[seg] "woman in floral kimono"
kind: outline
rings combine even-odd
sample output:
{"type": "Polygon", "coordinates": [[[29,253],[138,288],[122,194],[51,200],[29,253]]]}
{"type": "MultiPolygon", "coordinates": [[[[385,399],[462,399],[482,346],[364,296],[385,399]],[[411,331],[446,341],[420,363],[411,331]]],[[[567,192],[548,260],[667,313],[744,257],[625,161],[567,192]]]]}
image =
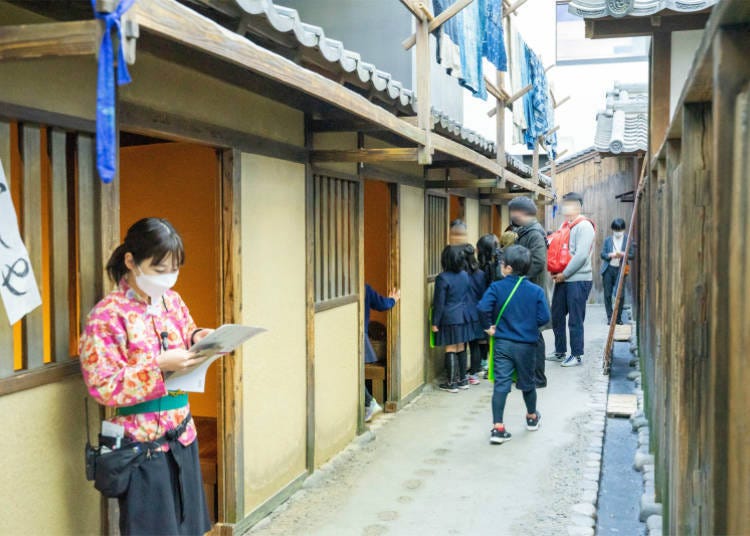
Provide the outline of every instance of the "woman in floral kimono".
{"type": "Polygon", "coordinates": [[[196,328],[187,307],[178,294],[172,290],[185,257],[181,237],[167,220],[156,218],[146,218],[137,222],[129,229],[124,242],[112,254],[107,265],[108,274],[117,287],[95,306],[89,315],[80,343],[80,359],[84,380],[90,393],[100,404],[117,408],[111,422],[124,428],[124,441],[150,442],[167,435],[170,440],[136,467],[133,471],[127,491],[119,498],[121,534],[126,535],[201,535],[211,529],[202,482],[195,425],[191,417],[186,393],[167,391],[165,374],[194,366],[196,356],[186,350],[213,330],[196,328]]]}

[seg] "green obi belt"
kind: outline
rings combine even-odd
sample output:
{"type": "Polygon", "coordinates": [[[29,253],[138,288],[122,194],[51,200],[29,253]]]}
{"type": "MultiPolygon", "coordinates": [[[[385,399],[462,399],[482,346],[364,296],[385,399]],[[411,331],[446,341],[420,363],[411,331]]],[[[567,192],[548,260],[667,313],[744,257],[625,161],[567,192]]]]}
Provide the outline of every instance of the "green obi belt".
{"type": "Polygon", "coordinates": [[[187,406],[188,402],[188,394],[180,392],[171,392],[162,397],[133,405],[124,407],[117,407],[116,414],[120,416],[125,416],[142,413],[157,412],[178,409],[187,406]]]}

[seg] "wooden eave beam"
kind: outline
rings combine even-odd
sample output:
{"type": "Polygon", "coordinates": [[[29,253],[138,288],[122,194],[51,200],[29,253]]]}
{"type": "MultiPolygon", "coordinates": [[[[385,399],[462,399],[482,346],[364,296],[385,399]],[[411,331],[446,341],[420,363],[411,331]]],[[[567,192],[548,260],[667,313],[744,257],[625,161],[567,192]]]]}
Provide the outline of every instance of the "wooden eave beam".
{"type": "Polygon", "coordinates": [[[101,37],[101,24],[96,19],[78,21],[0,26],[0,60],[15,60],[48,57],[75,56],[95,55],[98,50],[101,37]]]}
{"type": "Polygon", "coordinates": [[[605,38],[647,36],[656,31],[667,32],[704,29],[711,10],[697,12],[680,14],[670,12],[669,16],[662,13],[658,20],[651,17],[633,17],[590,19],[585,20],[585,36],[592,39],[605,38]],[[658,25],[653,25],[656,20],[660,21],[658,25]]]}
{"type": "Polygon", "coordinates": [[[447,190],[458,189],[467,189],[490,188],[496,187],[499,181],[496,179],[459,179],[439,180],[432,179],[425,181],[425,188],[430,189],[443,189],[447,190]]]}
{"type": "MultiPolygon", "coordinates": [[[[458,0],[431,20],[428,27],[429,32],[432,33],[448,20],[457,14],[463,9],[473,2],[473,0],[458,0]]],[[[411,36],[403,41],[402,45],[405,50],[411,49],[416,43],[416,34],[412,34],[411,36]]]]}
{"type": "Polygon", "coordinates": [[[383,128],[375,124],[366,121],[346,119],[316,119],[310,121],[310,130],[317,133],[334,132],[378,132],[383,130],[383,128]]]}
{"type": "Polygon", "coordinates": [[[526,196],[530,195],[526,192],[519,192],[515,193],[511,192],[496,192],[494,193],[484,193],[480,194],[480,200],[497,201],[506,201],[511,200],[517,197],[526,196]]]}
{"type": "MultiPolygon", "coordinates": [[[[174,0],[149,0],[149,2],[137,2],[131,9],[132,14],[142,31],[154,34],[189,48],[202,51],[215,58],[254,72],[270,80],[308,95],[369,122],[375,123],[416,144],[424,146],[427,141],[427,133],[422,129],[403,120],[379,106],[370,102],[364,97],[319,74],[310,71],[268,50],[206,18],[174,0]]],[[[467,147],[433,132],[431,136],[432,148],[486,170],[497,176],[502,176],[503,166],[467,147]]],[[[524,179],[509,171],[505,171],[505,177],[508,181],[551,198],[552,193],[530,180],[524,179]]]]}
{"type": "Polygon", "coordinates": [[[310,158],[312,162],[366,162],[370,163],[385,162],[416,162],[418,150],[417,148],[374,148],[370,149],[342,150],[318,150],[310,152],[310,158]]]}

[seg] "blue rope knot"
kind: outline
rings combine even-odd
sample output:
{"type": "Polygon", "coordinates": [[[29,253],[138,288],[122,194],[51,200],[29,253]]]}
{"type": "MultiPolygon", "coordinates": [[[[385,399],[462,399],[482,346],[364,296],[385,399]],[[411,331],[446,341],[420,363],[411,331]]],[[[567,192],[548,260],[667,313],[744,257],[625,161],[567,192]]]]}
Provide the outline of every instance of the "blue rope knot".
{"type": "Polygon", "coordinates": [[[117,82],[119,86],[129,83],[131,79],[124,56],[121,22],[122,15],[134,4],[135,0],[121,0],[112,13],[96,12],[96,0],[91,0],[95,18],[104,21],[105,27],[102,38],[98,60],[96,123],[96,165],[101,181],[109,184],[115,176],[117,163],[116,159],[117,149],[116,145],[117,135],[115,116],[115,91],[113,67],[114,57],[112,34],[113,26],[117,32],[119,44],[117,67],[117,82]]]}

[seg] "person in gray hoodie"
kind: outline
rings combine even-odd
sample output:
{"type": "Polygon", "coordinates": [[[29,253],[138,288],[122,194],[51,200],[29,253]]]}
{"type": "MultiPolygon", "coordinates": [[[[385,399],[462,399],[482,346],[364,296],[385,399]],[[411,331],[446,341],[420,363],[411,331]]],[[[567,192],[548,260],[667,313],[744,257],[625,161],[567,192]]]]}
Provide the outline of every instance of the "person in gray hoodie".
{"type": "Polygon", "coordinates": [[[587,300],[591,290],[593,278],[591,258],[595,235],[595,228],[590,220],[582,216],[583,197],[579,193],[571,192],[562,197],[562,214],[566,217],[568,225],[572,225],[569,243],[570,261],[562,273],[551,275],[555,283],[551,308],[552,323],[555,340],[555,351],[548,359],[560,362],[563,367],[581,366],[584,349],[584,324],[587,300]],[[569,332],[571,353],[567,357],[566,316],[569,332]]]}
{"type": "MultiPolygon", "coordinates": [[[[508,205],[511,224],[507,229],[516,233],[518,237],[516,243],[528,249],[531,255],[531,263],[526,276],[531,282],[544,289],[547,263],[547,250],[546,233],[543,227],[537,220],[537,207],[533,200],[526,196],[519,196],[511,200],[508,205]]],[[[547,379],[545,373],[545,345],[544,338],[540,329],[536,345],[534,378],[537,388],[544,388],[547,384],[547,379]]]]}

